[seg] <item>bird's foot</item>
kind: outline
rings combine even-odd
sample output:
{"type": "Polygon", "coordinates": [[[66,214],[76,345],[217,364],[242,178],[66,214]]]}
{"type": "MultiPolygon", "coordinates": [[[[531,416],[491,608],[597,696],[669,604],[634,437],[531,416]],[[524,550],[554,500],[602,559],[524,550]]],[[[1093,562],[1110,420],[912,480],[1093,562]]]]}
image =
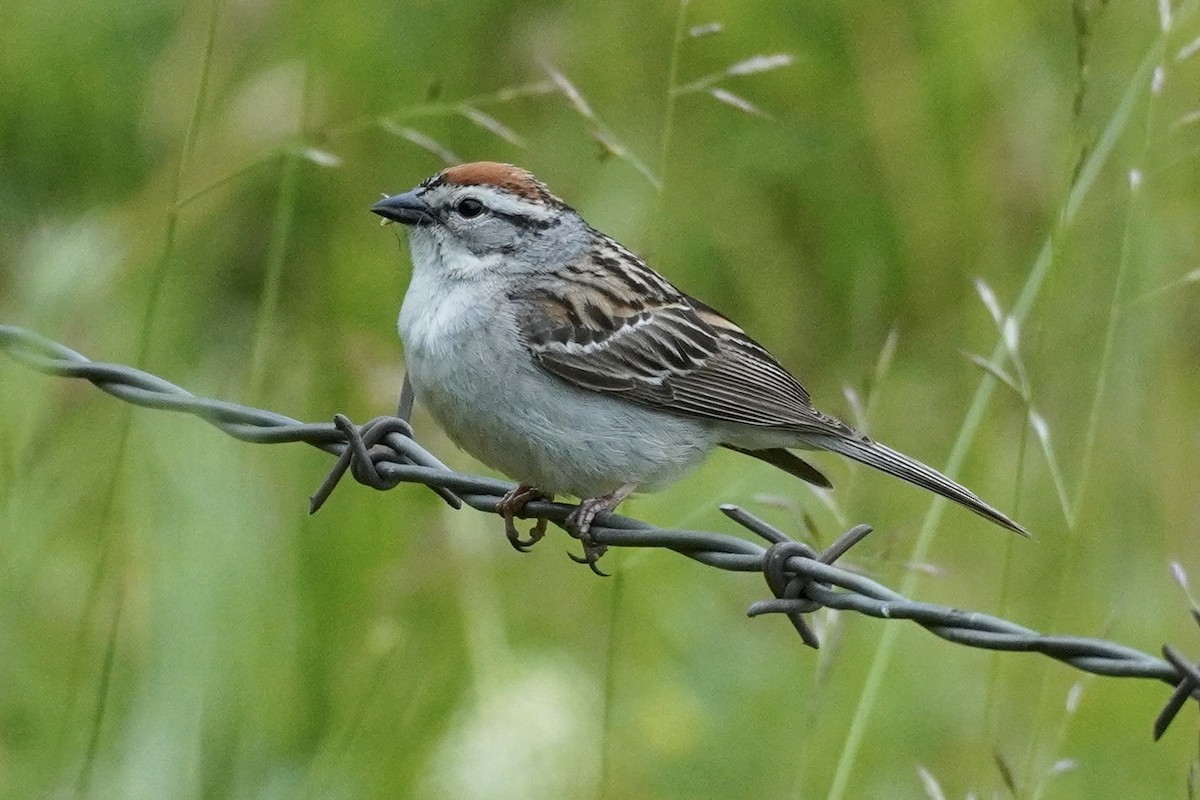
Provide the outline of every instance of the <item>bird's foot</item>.
{"type": "Polygon", "coordinates": [[[520,552],[527,552],[535,544],[543,538],[546,532],[547,522],[546,518],[538,518],[530,531],[528,538],[523,539],[515,525],[515,516],[520,513],[528,502],[550,498],[547,494],[536,488],[525,484],[520,484],[502,497],[497,506],[497,512],[504,518],[506,537],[513,548],[520,552]]]}
{"type": "Polygon", "coordinates": [[[599,514],[613,511],[636,487],[632,484],[628,484],[607,495],[582,500],[575,510],[570,513],[564,522],[569,533],[580,540],[583,547],[583,556],[577,556],[568,552],[569,557],[578,563],[587,565],[597,575],[605,577],[609,575],[598,568],[597,563],[607,550],[607,545],[596,541],[591,532],[591,525],[599,514]]]}

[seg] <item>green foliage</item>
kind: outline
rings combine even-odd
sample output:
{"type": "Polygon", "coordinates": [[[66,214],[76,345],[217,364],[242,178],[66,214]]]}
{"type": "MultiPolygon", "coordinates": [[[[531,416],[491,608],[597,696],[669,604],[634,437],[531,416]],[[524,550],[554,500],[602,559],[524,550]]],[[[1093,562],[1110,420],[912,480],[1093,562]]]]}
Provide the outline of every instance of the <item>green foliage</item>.
{"type": "MultiPolygon", "coordinates": [[[[1001,614],[1036,629],[1112,638],[1152,652],[1165,640],[1194,651],[1188,598],[1171,574],[1200,572],[1200,237],[1200,20],[1195,3],[1035,3],[686,2],[199,3],[13,0],[0,5],[0,320],[33,328],[96,359],[139,364],[199,393],[248,402],[304,419],[369,418],[393,406],[404,366],[393,323],[406,284],[407,256],[366,210],[376,196],[409,188],[451,159],[515,161],[692,293],[735,317],[803,378],[820,405],[935,466],[953,462],[961,479],[1035,532],[1023,542],[897,482],[822,458],[837,489],[821,496],[765,465],[723,453],[679,485],[624,509],[666,526],[730,529],[716,503],[739,502],[794,532],[827,541],[847,523],[870,521],[878,530],[853,556],[865,571],[922,599],[1001,614]]],[[[1026,655],[969,653],[902,624],[818,614],[826,646],[807,653],[781,620],[745,620],[743,609],[766,592],[758,578],[717,573],[662,552],[610,553],[604,582],[565,559],[561,532],[522,557],[507,548],[498,519],[449,510],[416,486],[379,494],[348,483],[311,519],[305,503],[330,461],[304,447],[258,448],[224,439],[198,421],[126,408],[89,387],[32,374],[0,358],[0,794],[9,797],[744,797],[1181,796],[1196,759],[1194,708],[1155,746],[1148,736],[1164,687],[1084,678],[1063,666],[1026,655]]],[[[455,466],[480,471],[420,413],[420,439],[455,466]]]]}

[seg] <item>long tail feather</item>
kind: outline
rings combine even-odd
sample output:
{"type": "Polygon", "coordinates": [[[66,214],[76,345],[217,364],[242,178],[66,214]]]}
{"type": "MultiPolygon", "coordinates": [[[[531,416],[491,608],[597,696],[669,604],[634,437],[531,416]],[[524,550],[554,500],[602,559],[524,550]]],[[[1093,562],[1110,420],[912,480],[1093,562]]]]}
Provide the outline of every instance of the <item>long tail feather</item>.
{"type": "Polygon", "coordinates": [[[971,491],[925,464],[877,442],[867,439],[810,436],[806,438],[815,447],[838,453],[933,492],[957,503],[1001,526],[1024,536],[1030,536],[1026,529],[1004,514],[983,501],[971,491]]]}

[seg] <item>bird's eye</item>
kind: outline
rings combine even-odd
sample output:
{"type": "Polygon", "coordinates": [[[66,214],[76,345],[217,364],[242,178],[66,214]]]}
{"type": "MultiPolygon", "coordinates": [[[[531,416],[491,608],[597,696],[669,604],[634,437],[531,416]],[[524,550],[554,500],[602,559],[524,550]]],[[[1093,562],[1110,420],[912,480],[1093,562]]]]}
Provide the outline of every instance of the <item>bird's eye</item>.
{"type": "Polygon", "coordinates": [[[459,215],[465,218],[471,218],[476,217],[482,213],[484,209],[483,204],[477,199],[468,197],[461,200],[456,206],[456,210],[459,215]]]}

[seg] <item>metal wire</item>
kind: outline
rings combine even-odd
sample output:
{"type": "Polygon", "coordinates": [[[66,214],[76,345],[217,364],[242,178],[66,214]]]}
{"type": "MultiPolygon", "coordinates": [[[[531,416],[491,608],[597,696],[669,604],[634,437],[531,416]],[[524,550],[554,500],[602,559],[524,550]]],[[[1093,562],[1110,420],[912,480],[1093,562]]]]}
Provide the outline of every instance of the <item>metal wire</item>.
{"type": "MultiPolygon", "coordinates": [[[[762,573],[774,598],[752,604],[748,615],[781,614],[788,618],[806,644],[815,648],[820,643],[803,616],[822,607],[851,611],[880,619],[909,619],[944,640],[976,648],[1040,653],[1086,672],[1107,676],[1157,679],[1176,688],[1154,725],[1154,738],[1159,738],[1190,697],[1200,700],[1200,671],[1169,646],[1164,645],[1165,660],[1126,646],[1095,638],[1046,635],[993,616],[909,600],[875,581],[837,566],[833,563],[872,530],[866,525],[856,526],[820,554],[740,507],[721,506],[727,517],[768,542],[768,547],[727,533],[660,528],[636,519],[612,513],[598,516],[590,531],[596,542],[607,546],[664,548],[720,570],[762,573]]],[[[333,423],[305,423],[269,411],[196,396],[160,378],[128,366],[94,362],[64,346],[19,327],[0,325],[0,348],[18,362],[47,374],[86,379],[102,390],[134,405],[193,414],[239,440],[257,443],[303,442],[335,455],[339,459],[312,498],[311,511],[317,510],[347,471],[360,483],[384,491],[405,482],[425,485],[457,509],[463,505],[493,513],[512,483],[454,472],[416,443],[406,419],[412,397],[406,383],[397,416],[380,417],[358,427],[339,414],[333,423]]],[[[547,519],[561,527],[574,506],[548,501],[528,502],[520,516],[547,519]]]]}

